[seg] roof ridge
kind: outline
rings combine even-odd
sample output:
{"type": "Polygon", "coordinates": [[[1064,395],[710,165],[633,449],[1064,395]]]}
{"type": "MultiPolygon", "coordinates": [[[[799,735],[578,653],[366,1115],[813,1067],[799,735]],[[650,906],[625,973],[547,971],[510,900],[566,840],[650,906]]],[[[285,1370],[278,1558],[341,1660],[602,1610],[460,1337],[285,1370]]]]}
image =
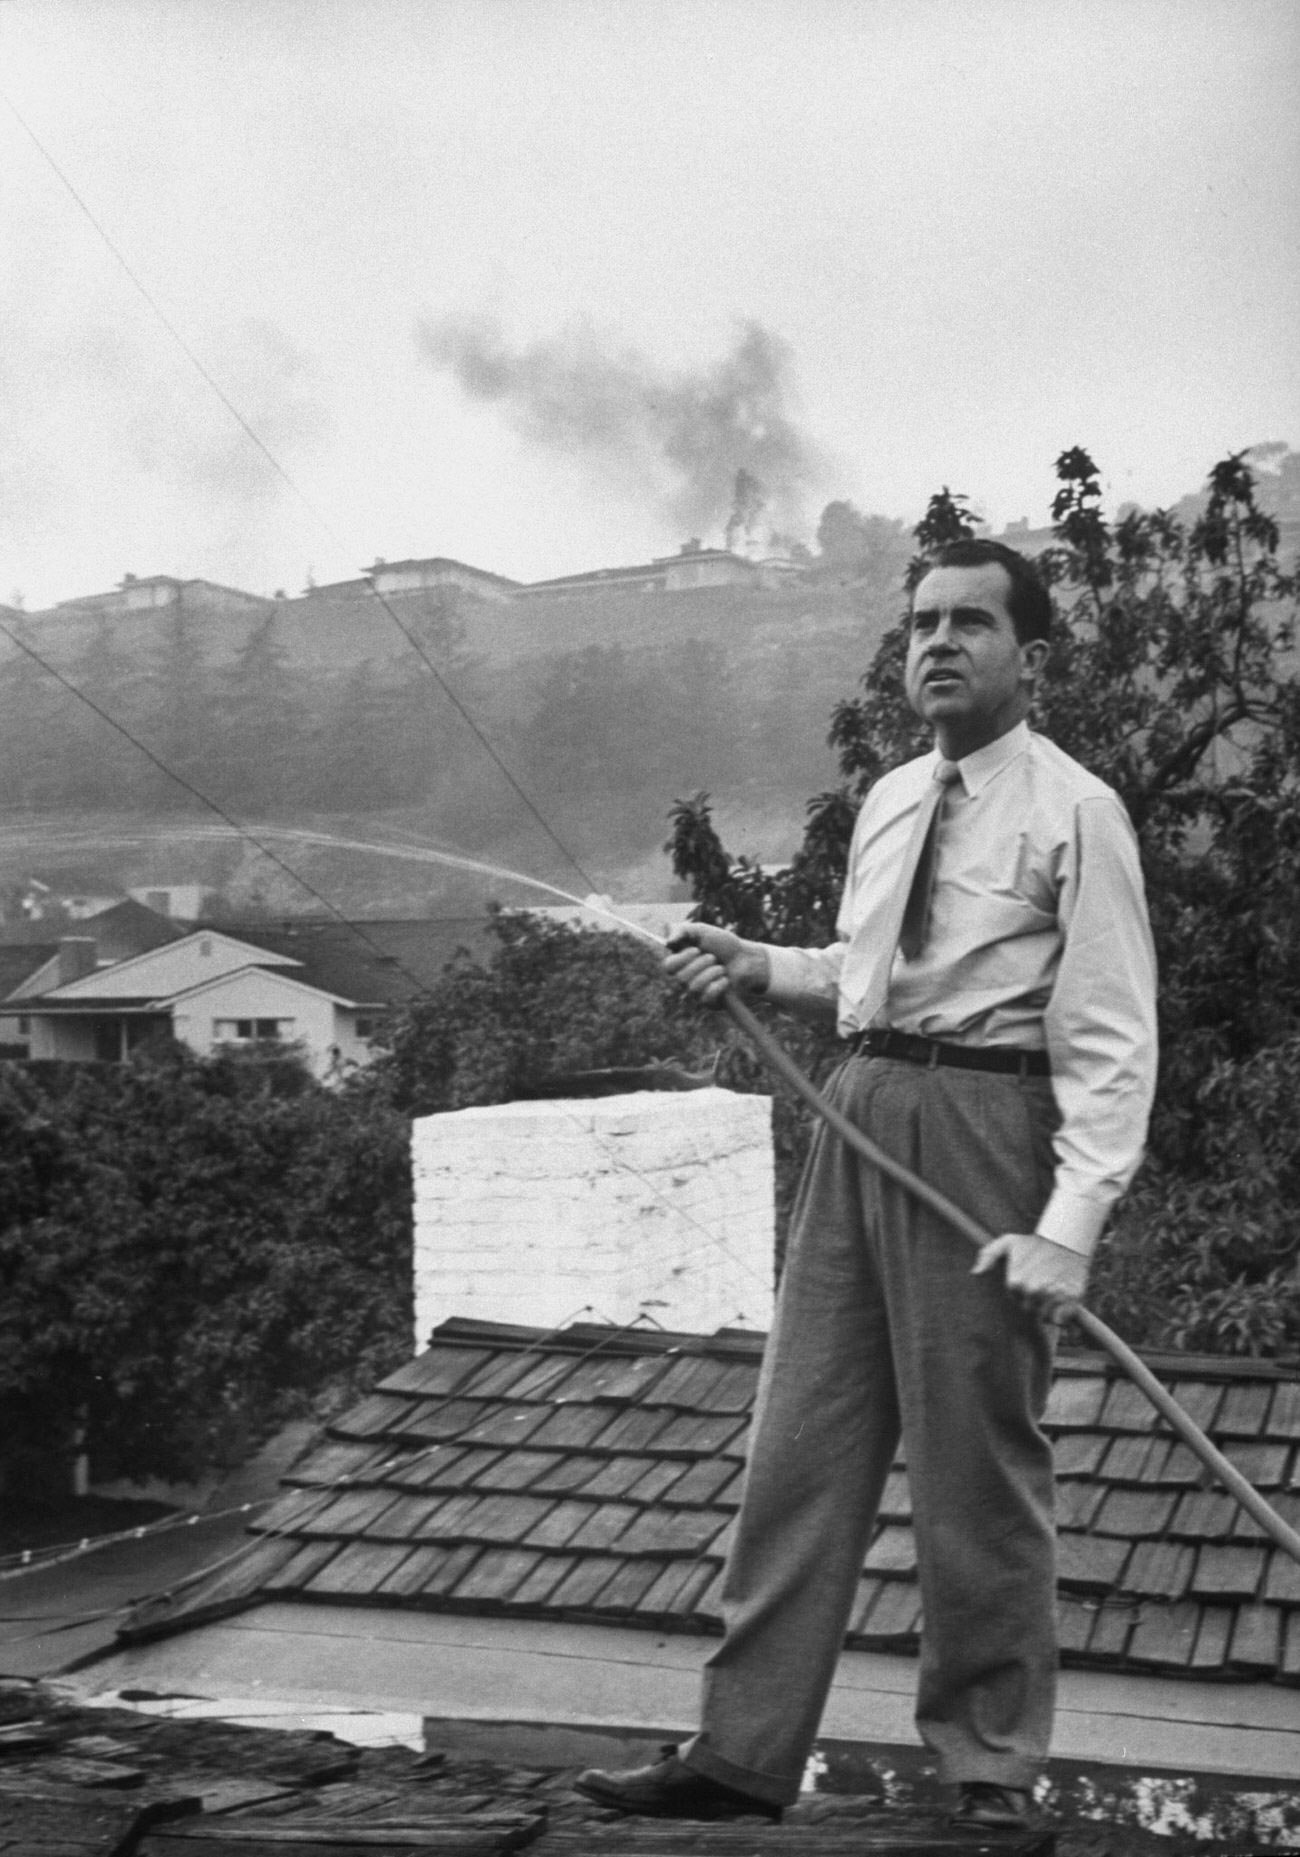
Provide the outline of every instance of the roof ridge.
{"type": "MultiPolygon", "coordinates": [[[[1272,1361],[1252,1357],[1142,1350],[1142,1360],[1157,1376],[1182,1378],[1291,1380],[1300,1375],[1300,1357],[1284,1357],[1272,1361]]],[[[1112,1357],[1099,1351],[1080,1348],[1059,1347],[1054,1365],[1057,1373],[1106,1373],[1109,1378],[1124,1378],[1124,1370],[1112,1357]]]]}
{"type": "Polygon", "coordinates": [[[451,1316],[432,1331],[429,1340],[467,1346],[524,1341],[530,1349],[553,1349],[559,1352],[590,1348],[597,1341],[610,1351],[634,1353],[685,1353],[704,1357],[747,1358],[760,1353],[766,1341],[765,1332],[723,1328],[708,1335],[590,1321],[575,1321],[554,1329],[465,1316],[451,1316]]]}

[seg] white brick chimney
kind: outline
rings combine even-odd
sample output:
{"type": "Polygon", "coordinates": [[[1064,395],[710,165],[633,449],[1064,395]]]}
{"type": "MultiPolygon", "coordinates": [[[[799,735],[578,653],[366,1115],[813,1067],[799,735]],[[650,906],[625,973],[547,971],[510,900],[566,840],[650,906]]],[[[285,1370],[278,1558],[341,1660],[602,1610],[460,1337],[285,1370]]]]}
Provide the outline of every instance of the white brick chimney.
{"type": "Polygon", "coordinates": [[[711,1088],[680,1092],[642,1092],[605,1098],[526,1101],[417,1118],[412,1139],[415,1204],[415,1342],[422,1349],[435,1325],[455,1315],[544,1326],[558,1325],[590,1306],[597,1318],[627,1323],[643,1310],[671,1330],[705,1334],[740,1320],[765,1329],[771,1321],[774,1236],[774,1179],[770,1098],[711,1088]]]}

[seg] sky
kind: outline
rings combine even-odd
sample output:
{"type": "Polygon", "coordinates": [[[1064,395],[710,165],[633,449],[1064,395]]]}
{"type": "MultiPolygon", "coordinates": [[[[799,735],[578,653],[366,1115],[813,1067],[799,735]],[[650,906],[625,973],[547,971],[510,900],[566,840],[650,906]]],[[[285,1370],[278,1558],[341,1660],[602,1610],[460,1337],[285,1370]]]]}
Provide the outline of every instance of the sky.
{"type": "Polygon", "coordinates": [[[650,559],[692,537],[722,543],[738,469],[762,486],[756,529],[809,539],[832,497],[912,523],[941,483],[968,495],[992,523],[1047,520],[1057,453],[1086,445],[1112,502],[1172,503],[1229,450],[1300,434],[1300,8],[1286,0],[673,0],[0,0],[0,597],[39,607],[152,573],[200,576],[264,593],[352,576],[375,560],[446,554],[524,580],[650,559]]]}

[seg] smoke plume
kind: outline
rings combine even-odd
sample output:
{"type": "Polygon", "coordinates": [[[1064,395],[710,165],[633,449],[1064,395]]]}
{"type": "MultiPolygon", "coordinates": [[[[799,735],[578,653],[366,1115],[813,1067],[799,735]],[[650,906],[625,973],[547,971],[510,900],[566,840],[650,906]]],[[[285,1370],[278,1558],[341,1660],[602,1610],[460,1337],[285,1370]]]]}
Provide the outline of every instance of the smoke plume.
{"type": "Polygon", "coordinates": [[[792,416],[791,353],[786,343],[752,319],[741,324],[733,349],[710,367],[667,372],[636,351],[615,348],[586,325],[576,325],[555,338],[513,349],[491,319],[454,316],[421,321],[416,335],[422,352],[435,369],[449,373],[470,399],[499,406],[512,427],[531,444],[579,460],[606,485],[650,506],[673,525],[703,536],[725,527],[730,538],[752,535],[761,510],[785,531],[802,528],[806,498],[825,477],[826,461],[792,416]]]}

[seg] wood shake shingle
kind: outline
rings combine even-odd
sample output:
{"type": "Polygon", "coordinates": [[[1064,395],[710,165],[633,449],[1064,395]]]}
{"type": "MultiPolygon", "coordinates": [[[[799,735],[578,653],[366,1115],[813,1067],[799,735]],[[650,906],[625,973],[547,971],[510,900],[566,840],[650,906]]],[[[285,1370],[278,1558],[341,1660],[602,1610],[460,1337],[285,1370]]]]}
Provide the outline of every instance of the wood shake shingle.
{"type": "MultiPolygon", "coordinates": [[[[314,1605],[349,1603],[605,1622],[698,1633],[717,1630],[720,1573],[736,1509],[763,1338],[733,1330],[707,1338],[581,1323],[556,1332],[454,1319],[438,1330],[431,1346],[329,1427],[329,1435],[289,1473],[286,1492],[254,1522],[245,1556],[133,1613],[123,1638],[154,1637],[273,1597],[314,1605]]],[[[1199,1462],[1110,1363],[1094,1355],[1062,1353],[1045,1421],[1056,1446],[1062,1656],[1068,1665],[1300,1684],[1300,1570],[1224,1492],[1207,1487],[1199,1462]]],[[[1294,1373],[1263,1363],[1180,1357],[1152,1364],[1187,1409],[1293,1524],[1300,1523],[1300,1395],[1294,1373]]],[[[915,1649],[921,1620],[910,1491],[901,1451],[887,1483],[845,1642],[861,1649],[915,1649]]]]}

